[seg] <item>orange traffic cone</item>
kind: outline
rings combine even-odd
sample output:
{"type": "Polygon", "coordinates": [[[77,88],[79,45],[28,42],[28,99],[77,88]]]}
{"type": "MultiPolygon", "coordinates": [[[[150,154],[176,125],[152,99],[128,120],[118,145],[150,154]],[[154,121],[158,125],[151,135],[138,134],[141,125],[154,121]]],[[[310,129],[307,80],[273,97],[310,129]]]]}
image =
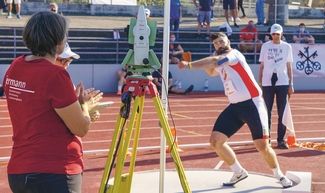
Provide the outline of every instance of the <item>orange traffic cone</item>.
{"type": "Polygon", "coordinates": [[[299,147],[299,144],[297,143],[295,135],[288,135],[287,139],[287,143],[289,147],[299,147]]]}
{"type": "Polygon", "coordinates": [[[176,128],[171,128],[171,132],[174,140],[173,141],[172,146],[168,146],[167,151],[165,152],[170,153],[172,149],[173,148],[177,148],[175,149],[179,152],[183,152],[183,150],[179,148],[178,142],[176,134],[176,128]]]}
{"type": "Polygon", "coordinates": [[[285,107],[284,114],[282,119],[282,123],[285,125],[287,130],[288,130],[287,143],[289,147],[297,147],[299,146],[296,141],[295,132],[292,116],[291,111],[290,105],[288,100],[287,98],[287,103],[285,107]]]}

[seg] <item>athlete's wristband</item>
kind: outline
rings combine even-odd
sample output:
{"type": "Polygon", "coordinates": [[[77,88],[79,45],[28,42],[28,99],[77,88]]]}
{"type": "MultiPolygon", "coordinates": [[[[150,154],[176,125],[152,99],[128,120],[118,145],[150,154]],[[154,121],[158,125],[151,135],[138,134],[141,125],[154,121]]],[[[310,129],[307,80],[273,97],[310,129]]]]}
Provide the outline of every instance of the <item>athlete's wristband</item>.
{"type": "Polygon", "coordinates": [[[188,68],[191,69],[192,69],[192,63],[190,62],[188,62],[188,68]]]}

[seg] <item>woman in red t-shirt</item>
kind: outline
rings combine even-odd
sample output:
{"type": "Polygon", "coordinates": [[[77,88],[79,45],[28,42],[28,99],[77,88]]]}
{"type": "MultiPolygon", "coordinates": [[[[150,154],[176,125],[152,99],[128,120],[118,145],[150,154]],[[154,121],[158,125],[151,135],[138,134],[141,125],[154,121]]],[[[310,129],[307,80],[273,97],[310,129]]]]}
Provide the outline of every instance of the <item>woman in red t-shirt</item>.
{"type": "Polygon", "coordinates": [[[11,190],[15,193],[29,192],[52,193],[60,193],[81,192],[81,182],[83,167],[81,137],[85,136],[89,129],[91,121],[89,113],[98,103],[102,96],[100,91],[92,89],[85,90],[83,86],[78,87],[80,93],[77,97],[68,72],[62,67],[55,64],[56,58],[64,49],[66,43],[67,23],[61,15],[50,12],[38,12],[32,16],[26,25],[23,34],[25,44],[32,54],[16,58],[12,63],[6,73],[3,84],[13,129],[13,145],[11,157],[8,166],[8,179],[11,190]]]}

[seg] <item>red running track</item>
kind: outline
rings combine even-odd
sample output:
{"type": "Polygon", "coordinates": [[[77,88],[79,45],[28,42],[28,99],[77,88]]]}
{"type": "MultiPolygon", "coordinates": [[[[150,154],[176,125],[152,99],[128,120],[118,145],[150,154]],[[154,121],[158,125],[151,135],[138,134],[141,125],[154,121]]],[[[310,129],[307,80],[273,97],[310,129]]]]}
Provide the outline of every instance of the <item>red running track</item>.
{"type": "MultiPolygon", "coordinates": [[[[208,143],[210,132],[216,118],[227,104],[227,99],[220,93],[196,93],[188,95],[170,95],[169,100],[171,110],[177,131],[177,138],[180,145],[188,147],[183,147],[184,151],[180,153],[183,164],[185,168],[205,168],[209,169],[213,168],[218,164],[220,160],[213,151],[209,148],[208,143]]],[[[83,193],[93,193],[98,191],[107,153],[111,140],[120,104],[120,97],[115,95],[106,95],[103,101],[115,101],[114,105],[106,109],[101,112],[101,117],[97,122],[93,124],[87,136],[83,138],[83,144],[85,152],[85,167],[83,185],[83,193]]],[[[298,139],[310,141],[312,140],[325,141],[325,93],[295,93],[290,101],[296,133],[298,139]]],[[[282,169],[284,171],[299,171],[312,172],[312,186],[313,192],[318,193],[325,192],[325,152],[318,151],[299,148],[293,148],[288,150],[275,149],[282,169]]],[[[139,151],[136,164],[136,171],[159,169],[159,157],[160,129],[158,126],[158,118],[153,106],[153,102],[150,98],[146,98],[141,130],[141,135],[139,141],[139,151]]],[[[239,132],[234,135],[230,141],[236,144],[232,146],[236,152],[239,160],[248,171],[270,174],[272,173],[250,142],[251,138],[248,128],[245,125],[239,132]],[[242,144],[237,142],[245,142],[242,144]]],[[[12,132],[10,121],[5,100],[0,98],[0,193],[10,193],[6,175],[6,167],[12,144],[11,138],[12,132]]],[[[174,163],[167,154],[167,168],[174,168],[174,163]]],[[[276,128],[276,124],[277,117],[274,109],[272,119],[272,127],[276,128]]],[[[271,136],[276,138],[276,129],[273,129],[271,136]]],[[[219,168],[228,170],[230,168],[224,164],[219,168]]],[[[172,121],[169,122],[172,128],[172,121]]]]}

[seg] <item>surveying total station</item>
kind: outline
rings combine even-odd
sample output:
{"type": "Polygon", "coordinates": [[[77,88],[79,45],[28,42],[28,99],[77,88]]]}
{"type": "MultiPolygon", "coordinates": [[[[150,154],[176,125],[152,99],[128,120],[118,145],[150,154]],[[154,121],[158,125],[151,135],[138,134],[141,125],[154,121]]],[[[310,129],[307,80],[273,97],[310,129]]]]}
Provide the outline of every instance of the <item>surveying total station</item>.
{"type": "Polygon", "coordinates": [[[104,172],[101,182],[99,193],[127,193],[131,192],[132,179],[134,171],[141,124],[144,106],[146,91],[150,91],[148,95],[152,98],[167,143],[171,148],[170,152],[176,167],[180,182],[184,192],[189,193],[191,192],[187,181],[182,163],[176,147],[174,149],[175,144],[175,140],[172,135],[170,127],[167,119],[156,87],[152,80],[152,72],[160,68],[161,65],[153,50],[149,49],[149,46],[154,46],[156,37],[157,26],[156,22],[146,18],[144,6],[140,6],[138,11],[137,18],[131,18],[128,36],[128,44],[134,44],[134,49],[130,49],[122,63],[122,67],[126,69],[128,74],[121,99],[122,104],[120,110],[108,155],[105,165],[104,172]],[[128,173],[122,174],[124,168],[130,141],[133,136],[132,149],[132,154],[130,158],[128,173]],[[131,115],[127,128],[124,132],[127,118],[128,120],[131,111],[131,115]],[[115,165],[114,176],[111,180],[110,178],[114,167],[115,165]],[[134,98],[133,106],[130,104],[134,98]]]}

